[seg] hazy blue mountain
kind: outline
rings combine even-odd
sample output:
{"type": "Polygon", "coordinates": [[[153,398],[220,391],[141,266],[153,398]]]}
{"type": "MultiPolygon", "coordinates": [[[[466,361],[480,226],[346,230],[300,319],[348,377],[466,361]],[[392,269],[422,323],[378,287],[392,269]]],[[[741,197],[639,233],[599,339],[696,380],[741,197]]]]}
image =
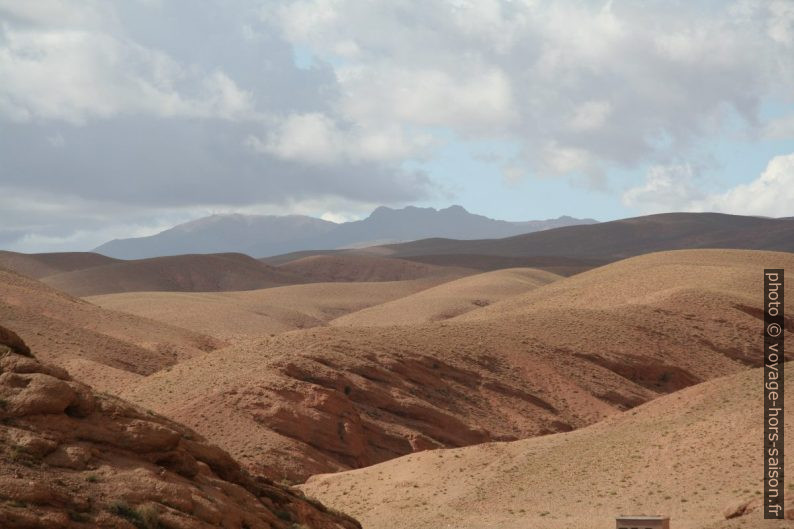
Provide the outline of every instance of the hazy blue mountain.
{"type": "Polygon", "coordinates": [[[295,244],[304,239],[315,238],[336,228],[337,224],[312,217],[299,215],[277,216],[229,214],[205,217],[179,225],[151,236],[125,239],[116,239],[97,247],[94,251],[109,256],[124,259],[135,259],[192,253],[216,253],[239,252],[254,256],[263,250],[266,254],[271,248],[280,253],[278,249],[283,247],[285,252],[295,248],[295,244]]]}
{"type": "Polygon", "coordinates": [[[262,257],[303,250],[337,249],[416,240],[431,237],[439,237],[465,240],[506,237],[559,227],[597,223],[591,219],[578,219],[565,216],[555,219],[520,222],[508,222],[470,213],[459,205],[439,210],[409,206],[401,209],[378,207],[366,219],[338,224],[307,216],[214,215],[179,225],[152,236],[114,240],[97,247],[94,251],[113,257],[131,259],[190,253],[242,252],[255,257],[262,257]]]}

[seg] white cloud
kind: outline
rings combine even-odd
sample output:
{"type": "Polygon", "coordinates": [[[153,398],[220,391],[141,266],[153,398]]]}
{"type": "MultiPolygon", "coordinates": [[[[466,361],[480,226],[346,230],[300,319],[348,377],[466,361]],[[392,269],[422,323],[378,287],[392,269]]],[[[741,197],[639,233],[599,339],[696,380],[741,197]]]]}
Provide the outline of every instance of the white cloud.
{"type": "Polygon", "coordinates": [[[273,131],[265,137],[249,136],[247,143],[254,150],[276,156],[281,159],[312,164],[334,164],[344,161],[356,163],[362,161],[391,161],[418,156],[431,145],[433,140],[427,135],[406,135],[400,128],[367,130],[362,128],[342,128],[329,116],[319,113],[291,115],[282,120],[273,131]]]}
{"type": "Polygon", "coordinates": [[[265,10],[267,21],[277,21],[286,38],[334,66],[341,96],[336,108],[340,118],[358,124],[421,127],[445,127],[465,137],[517,140],[523,143],[523,164],[536,172],[555,174],[580,171],[597,177],[613,166],[634,167],[692,153],[701,138],[718,135],[739,115],[752,134],[758,124],[758,106],[767,97],[789,98],[794,89],[794,56],[791,52],[791,3],[750,0],[727,4],[681,3],[672,11],[666,2],[628,3],[598,3],[489,0],[411,0],[399,3],[369,2],[365,0],[305,0],[280,3],[265,10]]]}
{"type": "Polygon", "coordinates": [[[338,79],[344,94],[340,107],[343,116],[361,123],[409,124],[415,126],[449,126],[463,131],[506,127],[516,117],[510,81],[504,72],[497,68],[469,63],[463,72],[450,72],[428,68],[399,68],[389,62],[383,62],[366,66],[341,67],[338,71],[338,79]]]}
{"type": "Polygon", "coordinates": [[[84,0],[78,3],[71,0],[38,0],[34,1],[0,0],[0,11],[4,11],[11,16],[33,24],[49,26],[70,27],[80,26],[85,27],[100,27],[113,19],[113,12],[109,2],[101,0],[84,0]]]}
{"type": "Polygon", "coordinates": [[[788,0],[776,0],[769,3],[768,8],[771,14],[768,25],[768,33],[770,37],[779,42],[790,46],[794,45],[794,4],[788,0]]]}
{"type": "Polygon", "coordinates": [[[761,175],[749,183],[737,185],[723,192],[704,192],[698,182],[696,171],[688,164],[652,167],[648,172],[644,184],[625,191],[621,199],[626,206],[643,213],[654,213],[672,211],[703,211],[774,217],[794,216],[794,153],[773,157],[761,175]]]}
{"type": "Polygon", "coordinates": [[[191,71],[163,52],[147,48],[127,39],[116,37],[99,30],[34,28],[14,29],[4,25],[0,32],[0,116],[15,121],[38,119],[61,120],[72,123],[83,123],[92,118],[108,118],[118,115],[149,115],[163,117],[216,117],[228,119],[252,116],[252,95],[238,88],[233,80],[221,71],[206,73],[191,71]],[[190,86],[201,86],[199,93],[191,93],[190,86]]]}
{"type": "Polygon", "coordinates": [[[777,156],[771,159],[763,173],[756,179],[749,183],[736,186],[723,193],[712,193],[700,200],[694,200],[688,208],[695,211],[713,211],[737,214],[767,216],[773,217],[794,216],[794,153],[790,154],[777,156]]]}
{"type": "Polygon", "coordinates": [[[675,164],[665,166],[661,165],[653,166],[648,170],[643,184],[625,191],[622,196],[622,202],[628,207],[646,214],[685,210],[691,209],[693,201],[701,195],[696,186],[696,175],[692,166],[688,164],[675,164]]]}
{"type": "Polygon", "coordinates": [[[579,106],[573,114],[570,120],[570,128],[575,131],[587,131],[600,129],[604,126],[612,110],[612,105],[607,101],[587,101],[579,106]]]}

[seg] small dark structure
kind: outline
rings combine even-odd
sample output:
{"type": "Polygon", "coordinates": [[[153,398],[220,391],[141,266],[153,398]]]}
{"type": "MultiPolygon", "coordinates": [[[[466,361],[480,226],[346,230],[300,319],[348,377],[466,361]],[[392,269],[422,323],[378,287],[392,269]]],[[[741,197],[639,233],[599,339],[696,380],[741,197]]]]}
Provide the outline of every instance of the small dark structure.
{"type": "Polygon", "coordinates": [[[670,519],[666,516],[630,515],[624,515],[616,517],[616,529],[670,529],[670,519]]]}

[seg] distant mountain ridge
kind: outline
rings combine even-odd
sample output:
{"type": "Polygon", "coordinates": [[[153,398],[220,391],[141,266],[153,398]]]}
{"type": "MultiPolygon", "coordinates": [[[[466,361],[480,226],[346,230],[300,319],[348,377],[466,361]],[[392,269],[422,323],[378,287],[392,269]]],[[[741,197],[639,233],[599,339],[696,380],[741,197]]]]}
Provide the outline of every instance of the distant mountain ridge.
{"type": "MultiPolygon", "coordinates": [[[[747,249],[794,252],[794,221],[789,218],[771,218],[712,213],[696,213],[679,212],[649,215],[606,222],[590,225],[568,226],[557,229],[539,231],[501,239],[459,240],[436,238],[383,246],[376,249],[379,255],[403,258],[420,257],[423,261],[441,264],[439,259],[427,260],[431,256],[466,256],[471,255],[522,258],[551,256],[573,258],[616,260],[652,252],[685,249],[719,248],[724,249],[747,249]]],[[[443,264],[458,264],[448,260],[443,264]]]]}
{"type": "Polygon", "coordinates": [[[514,222],[493,219],[468,212],[465,208],[455,205],[444,209],[424,208],[410,206],[400,209],[378,207],[365,219],[339,224],[304,215],[290,215],[284,216],[231,214],[210,216],[181,224],[152,236],[113,240],[98,247],[93,250],[107,256],[124,259],[137,259],[177,254],[240,252],[257,258],[304,250],[326,250],[410,241],[432,237],[452,238],[461,240],[501,238],[566,226],[598,223],[592,219],[580,219],[564,216],[555,219],[514,222]]]}

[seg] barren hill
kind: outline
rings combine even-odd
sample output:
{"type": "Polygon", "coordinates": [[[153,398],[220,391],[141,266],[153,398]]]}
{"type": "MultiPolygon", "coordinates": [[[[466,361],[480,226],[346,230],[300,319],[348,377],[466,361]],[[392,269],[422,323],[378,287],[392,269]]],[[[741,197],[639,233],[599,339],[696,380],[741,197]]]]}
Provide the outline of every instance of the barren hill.
{"type": "Polygon", "coordinates": [[[471,269],[458,266],[454,267],[432,265],[407,260],[352,253],[336,253],[306,256],[281,264],[278,268],[299,276],[303,277],[308,281],[329,282],[334,281],[396,281],[417,279],[427,277],[452,276],[459,276],[475,273],[471,269]]]}
{"type": "Polygon", "coordinates": [[[314,283],[240,292],[187,293],[179,292],[135,292],[86,297],[87,301],[106,308],[153,319],[227,340],[267,336],[291,330],[318,326],[345,314],[403,297],[433,286],[446,279],[440,277],[407,281],[336,283],[314,283]]]}
{"type": "Polygon", "coordinates": [[[219,254],[201,255],[195,254],[116,262],[106,265],[48,276],[43,279],[47,284],[76,296],[82,296],[135,291],[162,291],[195,292],[249,290],[304,282],[301,278],[241,254],[219,254]]]}
{"type": "Polygon", "coordinates": [[[445,320],[510,297],[515,296],[557,280],[562,277],[542,270],[518,268],[501,270],[474,275],[453,281],[392,301],[361,310],[333,320],[332,324],[338,326],[372,326],[403,325],[445,320]]]}
{"type": "Polygon", "coordinates": [[[284,529],[309,526],[321,529],[356,529],[361,525],[344,515],[329,512],[326,508],[264,478],[252,476],[238,465],[228,454],[185,427],[111,396],[94,392],[89,386],[73,381],[65,370],[38,362],[22,347],[18,337],[0,326],[0,506],[0,526],[6,529],[152,528],[173,529],[222,527],[228,529],[284,529]]]}
{"type": "Polygon", "coordinates": [[[104,390],[114,386],[113,380],[129,380],[152,373],[179,360],[209,351],[221,345],[219,341],[206,335],[131,315],[106,310],[58,291],[38,281],[0,269],[0,321],[20,332],[43,360],[71,369],[79,379],[97,384],[100,389],[104,390]]]}
{"type": "MultiPolygon", "coordinates": [[[[534,268],[567,277],[609,263],[612,259],[579,258],[546,256],[528,257],[473,254],[443,254],[409,255],[403,259],[411,261],[439,266],[452,267],[462,267],[483,271],[487,271],[510,268],[534,268]]],[[[389,250],[379,246],[361,251],[375,252],[382,251],[388,254],[389,250]]]]}
{"type": "MultiPolygon", "coordinates": [[[[438,528],[566,529],[571,527],[590,529],[613,527],[616,514],[663,514],[671,516],[671,527],[678,529],[753,529],[791,527],[793,522],[764,520],[759,508],[762,486],[759,469],[763,469],[761,443],[763,435],[760,369],[754,369],[690,387],[576,431],[507,443],[492,443],[459,449],[426,451],[356,471],[313,477],[302,489],[309,495],[360,518],[365,529],[438,528]]],[[[787,461],[786,476],[792,476],[794,465],[787,461]]],[[[794,517],[794,504],[789,500],[789,516],[794,517]]],[[[794,415],[787,410],[786,421],[791,421],[794,415]]],[[[794,389],[790,380],[786,390],[794,389]]]]}
{"type": "Polygon", "coordinates": [[[623,306],[630,307],[665,303],[676,299],[693,298],[693,305],[680,305],[693,313],[706,308],[709,298],[720,297],[732,297],[740,308],[756,315],[750,308],[756,306],[763,287],[763,269],[781,267],[794,262],[794,253],[732,250],[680,250],[652,253],[627,259],[588,271],[547,286],[461,316],[460,320],[519,317],[527,314],[553,310],[562,306],[579,309],[608,309],[623,306]],[[702,301],[696,301],[697,293],[702,295],[702,301]]]}
{"type": "Polygon", "coordinates": [[[514,299],[527,298],[499,317],[498,307],[508,300],[444,322],[377,328],[320,328],[292,332],[202,355],[145,378],[124,396],[196,428],[254,469],[300,479],[314,473],[360,467],[428,448],[464,446],[494,440],[510,440],[580,428],[663,395],[715,377],[732,374],[758,365],[758,320],[763,266],[793,267],[794,254],[745,251],[689,251],[647,255],[551,283],[514,299]],[[572,296],[553,297],[573,281],[572,296]],[[545,295],[556,303],[544,303],[545,295]]]}
{"type": "Polygon", "coordinates": [[[372,249],[382,254],[398,257],[462,254],[516,257],[539,257],[548,256],[613,260],[663,250],[710,248],[794,251],[794,220],[753,217],[712,213],[667,213],[619,220],[595,224],[564,227],[505,238],[468,241],[434,238],[372,249]]]}
{"type": "Polygon", "coordinates": [[[118,260],[100,254],[88,252],[73,252],[28,254],[6,251],[0,251],[0,267],[7,269],[32,278],[37,279],[63,272],[69,272],[82,269],[105,265],[118,262],[118,260]]]}

